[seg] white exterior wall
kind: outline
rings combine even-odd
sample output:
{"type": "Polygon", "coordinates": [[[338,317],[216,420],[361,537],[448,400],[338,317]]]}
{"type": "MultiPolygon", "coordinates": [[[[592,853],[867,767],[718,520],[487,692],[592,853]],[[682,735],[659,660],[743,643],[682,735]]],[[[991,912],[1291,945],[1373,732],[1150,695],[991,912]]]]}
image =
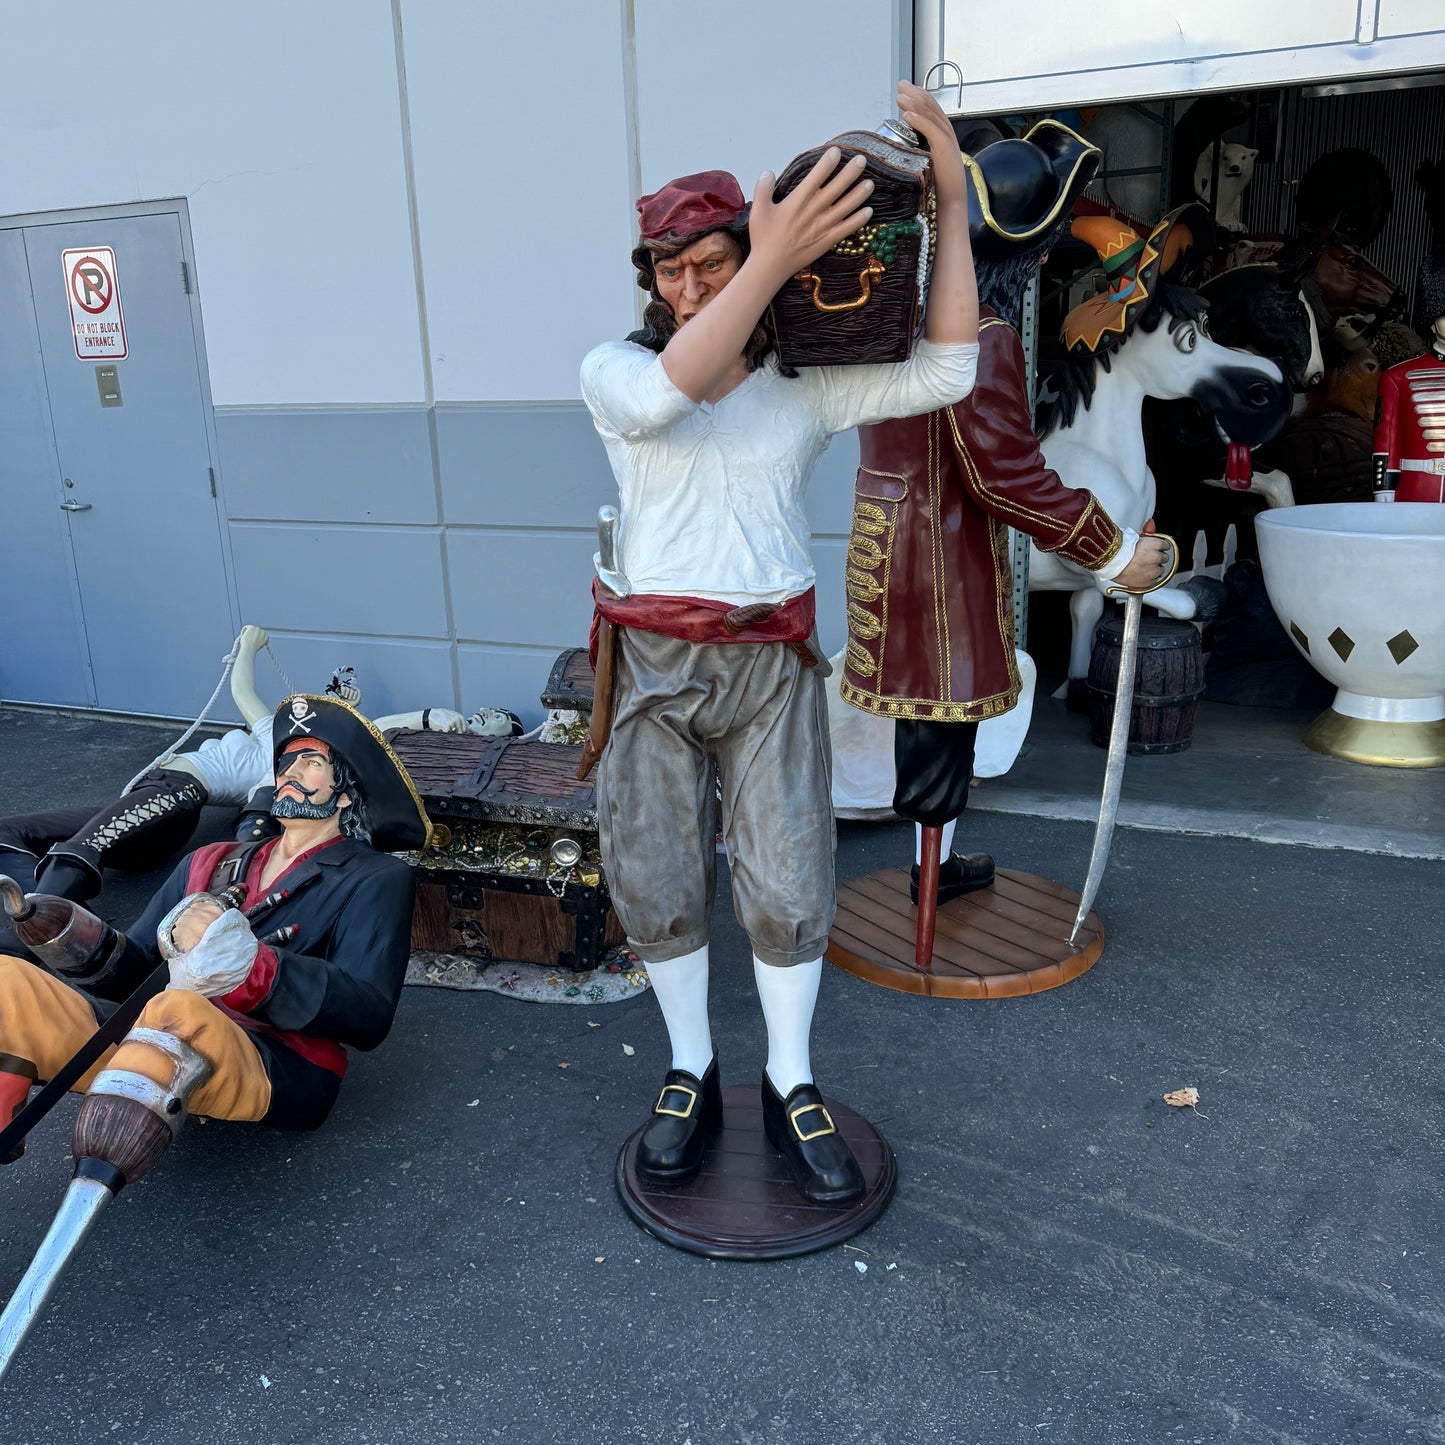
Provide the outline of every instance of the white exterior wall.
{"type": "Polygon", "coordinates": [[[219,404],[421,401],[423,386],[390,9],[384,0],[246,0],[245,4],[200,7],[177,0],[148,0],[92,10],[41,4],[7,7],[0,47],[0,125],[7,139],[0,169],[0,216],[183,197],[189,205],[206,330],[213,398],[219,404]]]}
{"type": "Polygon", "coordinates": [[[532,5],[466,0],[254,0],[227,8],[148,0],[104,11],[103,61],[74,60],[76,10],[38,4],[7,15],[0,61],[0,119],[11,142],[0,176],[0,216],[186,197],[199,274],[214,402],[219,406],[576,400],[576,363],[593,343],[635,325],[637,293],[626,258],[635,238],[634,197],[678,174],[716,166],[735,170],[749,194],[758,174],[840,130],[873,124],[891,111],[894,80],[907,69],[906,0],[810,0],[783,8],[764,0],[741,0],[696,27],[671,0],[532,5]],[[414,167],[416,254],[406,177],[407,147],[414,167]],[[429,365],[424,364],[418,278],[425,288],[429,365]]]}

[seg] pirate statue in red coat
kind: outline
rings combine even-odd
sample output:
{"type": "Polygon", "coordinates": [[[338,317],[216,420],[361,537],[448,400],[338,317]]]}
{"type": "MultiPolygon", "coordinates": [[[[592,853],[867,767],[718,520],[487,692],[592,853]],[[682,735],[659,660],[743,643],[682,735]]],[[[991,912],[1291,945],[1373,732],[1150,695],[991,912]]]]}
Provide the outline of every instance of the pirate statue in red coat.
{"type": "MultiPolygon", "coordinates": [[[[920,825],[919,862],[927,845],[946,850],[968,795],[978,722],[1013,709],[1022,689],[1015,657],[1009,527],[1019,529],[1040,546],[1131,587],[1155,584],[1164,565],[1165,544],[1118,527],[1088,491],[1066,486],[1046,464],[1034,435],[1019,328],[1024,292],[1100,163],[1100,152],[1067,127],[1046,119],[1021,138],[999,139],[964,158],[970,181],[970,227],[980,299],[980,353],[976,386],[963,400],[933,413],[859,428],[861,458],[845,577],[849,636],[840,691],[845,702],[895,721],[896,812],[920,825]]],[[[938,902],[991,884],[994,862],[985,854],[951,855],[939,868],[938,902]]],[[[920,869],[914,865],[912,892],[917,903],[920,869]]]]}
{"type": "Polygon", "coordinates": [[[1379,379],[1378,417],[1374,437],[1375,486],[1378,492],[1393,493],[1395,500],[1445,503],[1445,315],[1434,319],[1429,353],[1391,367],[1379,379]]]}
{"type": "Polygon", "coordinates": [[[24,1143],[8,1139],[48,1102],[40,1097],[20,1120],[32,1087],[50,1080],[44,1093],[84,1091],[72,1143],[77,1170],[52,1232],[0,1322],[0,1375],[23,1339],[53,1278],[84,1236],[89,1215],[158,1161],[190,1111],[211,1118],[312,1130],[328,1117],[347,1067],[346,1047],[374,1049],[390,1030],[408,963],[414,873],[393,851],[425,846],[430,822],[406,770],[371,722],[339,698],[298,694],[280,704],[271,727],[276,791],[271,811],[282,832],[261,842],[205,845],[182,860],[129,933],[119,933],[75,903],[0,880],[0,897],[32,959],[0,955],[0,1160],[14,1162],[24,1143]]]}

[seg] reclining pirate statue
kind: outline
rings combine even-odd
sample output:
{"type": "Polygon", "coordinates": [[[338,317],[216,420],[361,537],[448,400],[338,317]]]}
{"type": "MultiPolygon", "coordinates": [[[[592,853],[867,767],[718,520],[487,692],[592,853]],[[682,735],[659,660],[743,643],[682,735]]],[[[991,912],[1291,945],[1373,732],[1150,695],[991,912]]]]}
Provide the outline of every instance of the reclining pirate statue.
{"type": "Polygon", "coordinates": [[[189,1111],[214,1119],[261,1122],[285,1129],[313,1129],[327,1119],[347,1068],[346,1047],[374,1049],[389,1032],[407,968],[414,871],[390,852],[426,846],[431,827],[411,779],[374,724],[338,698],[297,694],[281,703],[272,723],[277,836],[252,843],[221,842],[200,847],[181,861],[128,933],[118,933],[79,905],[0,879],[0,897],[18,936],[40,963],[0,953],[0,1161],[20,1158],[24,1132],[66,1087],[85,1092],[74,1129],[75,1177],[49,1237],[0,1320],[0,1375],[9,1363],[95,1213],[160,1159],[189,1111]],[[26,1107],[32,1086],[50,1082],[26,1107]]]}

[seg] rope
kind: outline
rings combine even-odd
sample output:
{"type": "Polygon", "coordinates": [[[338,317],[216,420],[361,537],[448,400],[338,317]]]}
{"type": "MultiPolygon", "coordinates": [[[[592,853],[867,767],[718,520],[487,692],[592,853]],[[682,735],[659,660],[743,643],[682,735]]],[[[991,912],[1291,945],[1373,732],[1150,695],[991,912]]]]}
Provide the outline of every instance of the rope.
{"type": "Polygon", "coordinates": [[[274,668],[281,678],[287,690],[288,695],[294,695],[297,690],[281,666],[271,646],[268,638],[264,648],[269,657],[274,668]]]}
{"type": "Polygon", "coordinates": [[[221,676],[210,698],[197,718],[178,740],[144,767],[128,782],[122,792],[127,794],[147,773],[173,759],[182,747],[195,733],[202,726],[225,686],[239,653],[241,638],[238,634],[230,651],[223,659],[224,666],[221,676]]]}

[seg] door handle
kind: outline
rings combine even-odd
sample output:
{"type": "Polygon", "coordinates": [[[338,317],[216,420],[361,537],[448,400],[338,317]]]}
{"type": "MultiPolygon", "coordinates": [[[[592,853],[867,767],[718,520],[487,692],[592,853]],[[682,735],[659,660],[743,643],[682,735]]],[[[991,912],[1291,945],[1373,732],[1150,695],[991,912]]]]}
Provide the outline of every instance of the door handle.
{"type": "Polygon", "coordinates": [[[59,504],[61,509],[71,512],[80,512],[92,509],[92,504],[76,502],[77,501],[69,500],[59,504]]]}

